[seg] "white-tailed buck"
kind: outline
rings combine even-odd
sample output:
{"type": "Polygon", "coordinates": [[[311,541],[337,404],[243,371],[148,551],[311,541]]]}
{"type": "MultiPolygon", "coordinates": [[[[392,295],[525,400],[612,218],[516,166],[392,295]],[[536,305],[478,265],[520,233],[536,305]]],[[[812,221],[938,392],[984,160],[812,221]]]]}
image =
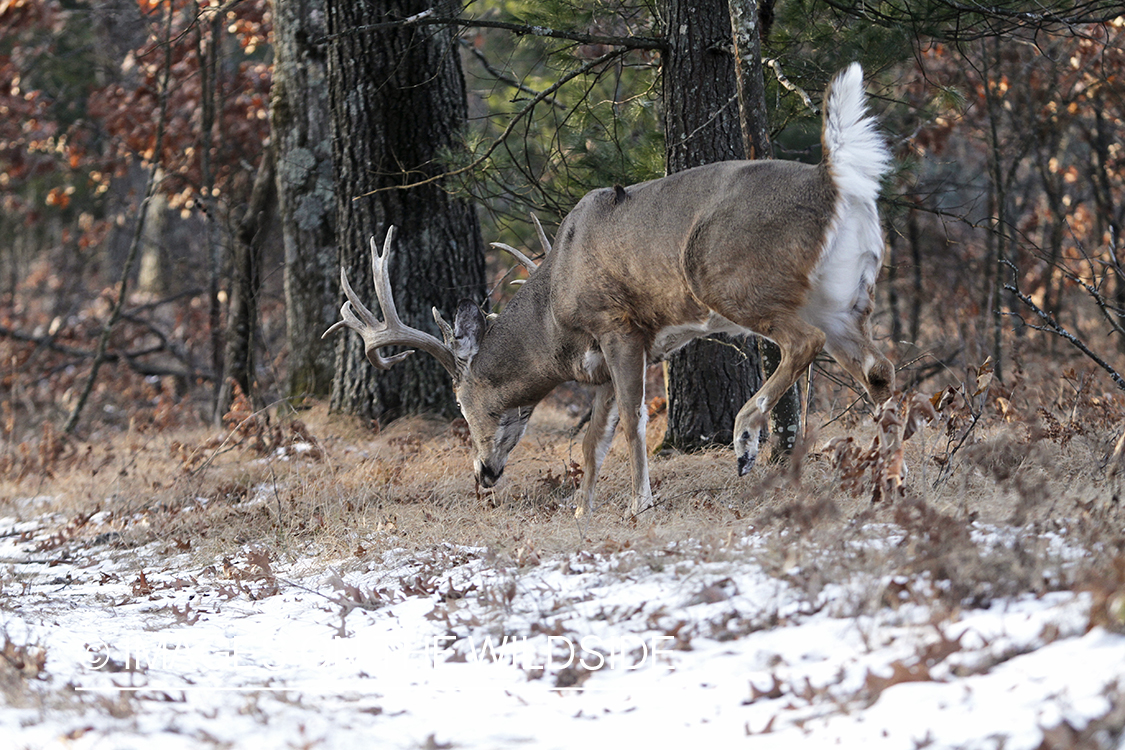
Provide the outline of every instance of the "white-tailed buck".
{"type": "Polygon", "coordinates": [[[879,404],[893,393],[895,374],[891,363],[873,345],[867,326],[884,245],[876,204],[880,179],[889,166],[889,153],[866,109],[861,68],[855,63],[836,76],[827,93],[822,138],[824,158],[819,166],[773,160],[723,162],[700,167],[628,187],[596,190],[584,197],[561,223],[555,245],[499,316],[488,320],[473,301],[461,302],[452,328],[433,310],[444,341],[403,325],[395,310],[386,269],[394,230],[389,228],[381,256],[372,237],[372,261],[382,323],[360,302],[341,271],[346,298],[340,320],[324,334],[348,327],[362,335],[370,362],[384,370],[410,353],[381,358],[379,348],[394,345],[415,347],[436,356],[452,376],[455,393],[471,433],[476,478],[485,488],[496,484],[537,403],[561,382],[574,380],[596,386],[593,411],[583,443],[584,471],[578,496],[578,514],[592,505],[598,472],[619,421],[625,432],[631,460],[633,513],[652,505],[645,438],[645,368],[694,338],[718,332],[762,335],[776,342],[782,354],[779,367],[737,414],[733,435],[739,474],[749,471],[759,450],[759,434],[771,409],[823,347],[879,404]]]}

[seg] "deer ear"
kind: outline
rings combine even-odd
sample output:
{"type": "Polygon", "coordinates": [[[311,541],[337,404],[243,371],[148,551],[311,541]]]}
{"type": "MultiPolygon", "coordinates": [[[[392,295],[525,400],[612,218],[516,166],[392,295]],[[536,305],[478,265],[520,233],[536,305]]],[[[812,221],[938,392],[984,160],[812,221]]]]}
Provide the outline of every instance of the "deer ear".
{"type": "Polygon", "coordinates": [[[470,361],[477,351],[485,330],[485,319],[479,307],[473,300],[463,299],[459,304],[453,327],[452,349],[456,358],[466,362],[470,361]]]}

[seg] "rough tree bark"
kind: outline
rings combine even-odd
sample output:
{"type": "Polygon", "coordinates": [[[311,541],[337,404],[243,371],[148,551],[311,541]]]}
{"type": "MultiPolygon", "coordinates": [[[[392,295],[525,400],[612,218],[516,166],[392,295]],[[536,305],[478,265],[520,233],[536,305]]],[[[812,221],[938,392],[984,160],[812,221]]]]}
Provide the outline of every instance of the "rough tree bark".
{"type": "Polygon", "coordinates": [[[287,325],[287,372],[286,395],[296,401],[307,396],[329,396],[335,364],[334,342],[321,340],[322,331],[334,321],[338,311],[338,255],[335,226],[336,198],[333,184],[331,135],[326,48],[318,42],[327,34],[324,0],[273,0],[274,51],[275,57],[270,109],[271,139],[276,151],[276,177],[278,205],[285,255],[285,290],[287,325]]]}
{"type": "MultiPolygon", "coordinates": [[[[717,161],[747,158],[738,98],[738,81],[730,53],[732,28],[727,0],[667,0],[666,7],[668,51],[664,59],[664,106],[667,168],[669,173],[717,161]]],[[[714,337],[718,340],[698,340],[668,358],[666,372],[670,418],[664,445],[690,451],[711,444],[731,444],[734,416],[760,385],[758,352],[752,341],[744,338],[714,337]]],[[[760,121],[763,133],[765,120],[763,114],[760,121]]]]}
{"type": "MultiPolygon", "coordinates": [[[[435,7],[427,0],[327,0],[329,89],[337,199],[337,232],[341,261],[358,293],[375,307],[368,240],[373,236],[381,243],[390,224],[399,227],[391,267],[391,281],[400,315],[406,324],[440,336],[429,310],[435,306],[450,318],[460,297],[484,301],[484,255],[478,218],[472,206],[449,195],[439,181],[403,191],[394,186],[444,172],[443,151],[457,147],[466,115],[465,87],[453,29],[446,27],[406,28],[354,31],[357,27],[410,16],[435,7]]],[[[454,416],[457,412],[447,374],[434,359],[418,353],[385,373],[377,373],[364,356],[363,345],[357,336],[341,336],[337,345],[337,362],[331,402],[332,409],[383,421],[411,413],[428,412],[454,416]]],[[[458,6],[438,10],[452,13],[458,6]]]]}

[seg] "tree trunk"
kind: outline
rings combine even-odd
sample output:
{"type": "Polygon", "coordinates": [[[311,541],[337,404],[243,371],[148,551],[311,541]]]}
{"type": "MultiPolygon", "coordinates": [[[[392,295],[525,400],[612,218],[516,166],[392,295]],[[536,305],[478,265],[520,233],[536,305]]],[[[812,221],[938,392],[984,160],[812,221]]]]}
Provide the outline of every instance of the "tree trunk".
{"type": "Polygon", "coordinates": [[[923,255],[921,243],[921,235],[917,210],[911,209],[909,213],[908,230],[912,256],[913,283],[910,319],[909,340],[912,346],[917,347],[919,342],[921,317],[924,297],[923,268],[923,255]]]}
{"type": "Polygon", "coordinates": [[[336,202],[333,174],[326,49],[315,42],[326,35],[325,0],[275,0],[273,21],[275,61],[271,95],[271,140],[276,151],[276,175],[278,206],[285,254],[285,290],[287,325],[287,369],[286,396],[298,401],[305,396],[325,397],[330,394],[335,362],[334,342],[321,340],[321,334],[337,318],[339,286],[335,222],[336,202]]]}
{"type": "Polygon", "coordinates": [[[891,335],[894,342],[901,342],[905,340],[899,293],[899,270],[903,265],[900,257],[899,242],[899,233],[890,230],[887,234],[887,271],[886,284],[892,329],[891,335]]]}
{"type": "MultiPolygon", "coordinates": [[[[1106,122],[1103,94],[1099,90],[1094,103],[1095,128],[1092,143],[1095,158],[1092,166],[1094,171],[1095,202],[1108,229],[1109,239],[1108,255],[1114,274],[1113,298],[1118,326],[1125,329],[1125,258],[1121,257],[1122,241],[1121,234],[1122,230],[1121,221],[1110,179],[1113,170],[1110,149],[1113,138],[1106,122]]],[[[1125,352],[1125,336],[1118,336],[1117,343],[1119,351],[1125,352]]]]}
{"type": "MultiPolygon", "coordinates": [[[[708,163],[743,158],[742,134],[737,100],[737,83],[727,46],[732,36],[726,0],[704,0],[695,4],[686,0],[667,0],[667,24],[670,49],[664,59],[663,85],[667,172],[672,173],[708,163]]],[[[716,336],[711,339],[696,340],[667,359],[665,370],[669,415],[664,445],[682,450],[694,450],[708,445],[732,443],[734,419],[742,405],[754,394],[760,382],[757,352],[752,342],[743,337],[716,336]]]]}
{"type": "Polygon", "coordinates": [[[219,387],[214,419],[217,425],[229,408],[234,396],[235,383],[250,398],[254,393],[254,349],[258,319],[258,295],[260,287],[260,252],[263,238],[270,225],[269,218],[274,210],[276,201],[275,160],[272,146],[267,146],[264,150],[246,211],[236,231],[229,305],[226,326],[224,354],[224,381],[219,387]]]}
{"type": "MultiPolygon", "coordinates": [[[[738,105],[737,81],[728,48],[731,40],[731,25],[726,0],[705,0],[695,3],[684,0],[666,0],[669,50],[664,59],[663,86],[667,169],[670,173],[718,161],[744,158],[743,137],[738,105]]],[[[758,353],[752,342],[743,337],[716,337],[693,342],[669,357],[665,369],[670,414],[663,445],[689,451],[713,444],[731,444],[736,413],[759,387],[758,353]]]]}
{"type": "MultiPolygon", "coordinates": [[[[993,69],[990,54],[982,42],[982,56],[985,63],[983,83],[988,116],[989,136],[988,169],[991,183],[990,190],[991,200],[994,209],[992,213],[992,232],[995,240],[993,256],[990,261],[993,271],[989,311],[991,315],[992,329],[991,355],[994,375],[997,381],[1002,381],[1005,365],[1003,355],[1003,326],[1005,314],[1004,307],[1004,279],[1010,274],[1005,264],[1008,259],[1008,234],[1007,195],[1002,162],[1003,154],[999,138],[1000,104],[992,87],[993,75],[998,82],[1002,73],[993,69]]],[[[998,37],[994,41],[996,65],[1001,62],[998,37]]]]}
{"type": "Polygon", "coordinates": [[[765,102],[765,91],[761,55],[760,27],[756,0],[728,0],[728,9],[732,32],[737,95],[744,159],[768,159],[773,157],[772,144],[770,140],[765,102]]]}
{"type": "Polygon", "coordinates": [[[168,200],[162,193],[156,192],[147,206],[141,242],[140,259],[137,287],[138,291],[156,296],[162,295],[168,290],[167,277],[167,256],[164,246],[164,237],[167,227],[168,200]]]}
{"type": "MultiPolygon", "coordinates": [[[[369,238],[381,242],[390,224],[399,227],[389,271],[398,309],[404,323],[440,336],[429,309],[434,305],[450,318],[460,297],[484,302],[484,255],[478,218],[472,206],[451,196],[439,181],[404,190],[395,187],[437,176],[444,170],[443,152],[457,148],[467,113],[464,84],[454,32],[448,27],[400,28],[356,32],[357,27],[410,16],[434,7],[425,0],[327,0],[329,84],[337,203],[337,232],[341,261],[358,293],[375,304],[370,268],[369,238]]],[[[331,404],[334,410],[383,421],[412,413],[429,412],[452,416],[457,412],[447,373],[434,359],[419,353],[381,374],[368,363],[358,336],[340,336],[331,404]]],[[[457,8],[438,10],[452,14],[457,8]]]]}
{"type": "Polygon", "coordinates": [[[201,119],[199,149],[200,156],[201,188],[200,202],[205,218],[206,243],[208,248],[208,321],[212,370],[215,376],[215,389],[212,413],[213,419],[218,420],[222,414],[219,410],[219,396],[225,378],[222,369],[224,361],[224,331],[222,327],[221,275],[224,263],[224,240],[218,202],[214,188],[215,178],[212,162],[212,149],[214,145],[214,131],[217,114],[218,78],[219,72],[218,59],[221,49],[222,15],[215,13],[207,25],[201,24],[198,31],[197,44],[200,72],[201,119]]]}

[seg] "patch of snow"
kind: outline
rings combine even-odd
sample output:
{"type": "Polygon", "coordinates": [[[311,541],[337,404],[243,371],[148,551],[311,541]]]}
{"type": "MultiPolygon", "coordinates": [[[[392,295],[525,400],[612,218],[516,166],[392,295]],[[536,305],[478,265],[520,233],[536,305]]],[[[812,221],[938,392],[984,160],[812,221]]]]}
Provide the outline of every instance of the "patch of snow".
{"type": "Polygon", "coordinates": [[[813,599],[748,560],[650,566],[629,550],[609,555],[579,553],[522,569],[497,564],[483,550],[449,545],[424,553],[388,550],[363,573],[309,572],[306,566],[272,562],[268,574],[246,557],[227,578],[217,566],[185,572],[187,557],[162,558],[159,544],[131,552],[131,565],[98,546],[52,564],[12,562],[42,557],[27,538],[37,524],[0,518],[0,556],[14,577],[3,589],[0,628],[13,644],[39,644],[48,654],[44,679],[28,679],[22,705],[0,707],[0,746],[88,749],[126,746],[283,748],[310,743],[326,748],[378,747],[407,748],[452,742],[457,748],[598,748],[615,736],[641,747],[730,747],[750,740],[755,748],[894,747],[1036,749],[1046,728],[1065,720],[1078,727],[1109,709],[1105,690],[1125,675],[1125,637],[1096,628],[1086,632],[1090,598],[1069,592],[995,599],[989,607],[938,617],[928,606],[909,602],[859,613],[850,601],[863,588],[887,585],[876,578],[829,584],[813,599]]]}

